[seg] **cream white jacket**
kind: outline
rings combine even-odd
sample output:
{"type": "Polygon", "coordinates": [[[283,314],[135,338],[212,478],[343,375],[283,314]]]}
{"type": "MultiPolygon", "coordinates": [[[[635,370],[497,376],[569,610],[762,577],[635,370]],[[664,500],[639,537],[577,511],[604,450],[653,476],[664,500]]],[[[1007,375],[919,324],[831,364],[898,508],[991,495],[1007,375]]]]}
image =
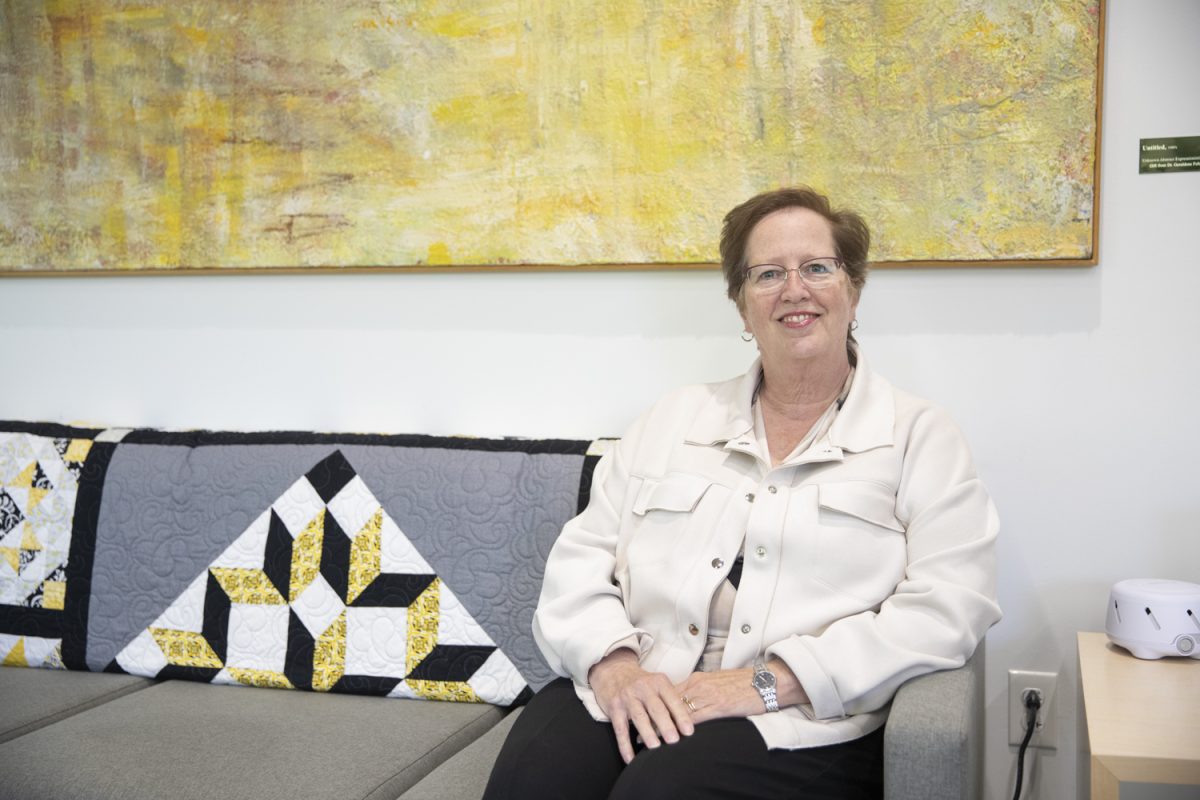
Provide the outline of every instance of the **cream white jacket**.
{"type": "Polygon", "coordinates": [[[571,679],[594,719],[606,719],[587,685],[587,673],[617,642],[636,636],[643,667],[681,681],[694,670],[704,646],[711,599],[745,543],[745,561],[721,668],[746,668],[758,654],[782,659],[801,681],[811,703],[750,717],[770,748],[810,747],[854,739],[882,725],[896,688],[918,674],[962,665],[1001,613],[995,601],[994,544],[998,528],[996,511],[974,469],[964,437],[943,410],[893,387],[869,369],[860,354],[849,396],[826,435],[793,459],[773,469],[755,435],[751,403],[762,368],[757,362],[746,375],[723,383],[685,387],[660,400],[596,466],[589,507],[566,525],[550,554],[533,626],[535,638],[553,670],[571,679]]]}

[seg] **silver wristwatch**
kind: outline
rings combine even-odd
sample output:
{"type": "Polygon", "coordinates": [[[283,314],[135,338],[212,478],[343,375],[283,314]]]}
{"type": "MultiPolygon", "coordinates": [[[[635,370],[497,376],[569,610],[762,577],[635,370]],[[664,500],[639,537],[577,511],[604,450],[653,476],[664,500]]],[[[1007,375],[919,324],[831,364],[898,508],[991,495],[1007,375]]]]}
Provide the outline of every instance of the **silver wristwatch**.
{"type": "Polygon", "coordinates": [[[759,657],[753,663],[754,673],[752,680],[752,685],[759,693],[764,703],[767,712],[777,712],[779,709],[776,692],[776,679],[774,674],[768,670],[763,660],[759,657]]]}

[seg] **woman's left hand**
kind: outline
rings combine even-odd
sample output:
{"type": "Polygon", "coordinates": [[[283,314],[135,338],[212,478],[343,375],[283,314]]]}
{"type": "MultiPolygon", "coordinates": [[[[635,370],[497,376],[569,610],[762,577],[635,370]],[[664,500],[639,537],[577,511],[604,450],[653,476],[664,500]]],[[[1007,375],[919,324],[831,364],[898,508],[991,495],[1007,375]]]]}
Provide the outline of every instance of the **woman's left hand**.
{"type": "Polygon", "coordinates": [[[754,673],[753,669],[737,669],[714,672],[695,672],[676,687],[691,713],[692,720],[696,723],[723,717],[745,717],[765,712],[763,700],[751,683],[754,673]]]}
{"type": "MultiPolygon", "coordinates": [[[[688,706],[692,721],[698,724],[711,719],[727,717],[745,717],[766,713],[764,701],[752,684],[754,672],[753,668],[746,668],[711,672],[694,672],[675,687],[688,706]]],[[[794,674],[781,660],[773,659],[767,665],[776,677],[778,704],[780,708],[808,702],[808,697],[794,674]]]]}

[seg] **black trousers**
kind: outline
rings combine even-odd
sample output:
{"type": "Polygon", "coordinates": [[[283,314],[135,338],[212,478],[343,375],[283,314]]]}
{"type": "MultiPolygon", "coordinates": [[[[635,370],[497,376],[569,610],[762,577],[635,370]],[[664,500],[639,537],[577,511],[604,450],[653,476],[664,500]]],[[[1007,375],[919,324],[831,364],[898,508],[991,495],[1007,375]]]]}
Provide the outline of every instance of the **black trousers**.
{"type": "Polygon", "coordinates": [[[595,722],[578,699],[570,681],[561,678],[548,685],[532,699],[514,725],[494,766],[483,800],[645,800],[689,798],[765,800],[791,798],[807,800],[879,800],[883,795],[883,729],[849,743],[798,750],[768,750],[755,726],[745,718],[711,720],[697,726],[694,734],[673,745],[638,749],[632,764],[623,765],[610,724],[595,722]]]}

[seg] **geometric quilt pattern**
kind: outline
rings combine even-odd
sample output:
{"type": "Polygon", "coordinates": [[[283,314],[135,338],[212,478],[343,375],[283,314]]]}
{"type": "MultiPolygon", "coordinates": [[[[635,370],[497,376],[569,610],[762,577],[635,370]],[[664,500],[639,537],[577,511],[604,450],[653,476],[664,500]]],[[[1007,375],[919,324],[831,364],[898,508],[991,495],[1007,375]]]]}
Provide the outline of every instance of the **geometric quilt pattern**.
{"type": "MultiPolygon", "coordinates": [[[[0,606],[62,612],[66,596],[68,560],[79,475],[93,442],[87,438],[52,437],[20,432],[0,432],[0,606]]],[[[61,667],[61,638],[0,633],[0,663],[9,666],[61,667]]]]}
{"type": "Polygon", "coordinates": [[[143,631],[120,651],[110,669],[156,678],[185,678],[219,683],[511,705],[526,688],[526,680],[461,604],[382,507],[341,451],[335,451],[298,479],[266,509],[143,631]]]}

